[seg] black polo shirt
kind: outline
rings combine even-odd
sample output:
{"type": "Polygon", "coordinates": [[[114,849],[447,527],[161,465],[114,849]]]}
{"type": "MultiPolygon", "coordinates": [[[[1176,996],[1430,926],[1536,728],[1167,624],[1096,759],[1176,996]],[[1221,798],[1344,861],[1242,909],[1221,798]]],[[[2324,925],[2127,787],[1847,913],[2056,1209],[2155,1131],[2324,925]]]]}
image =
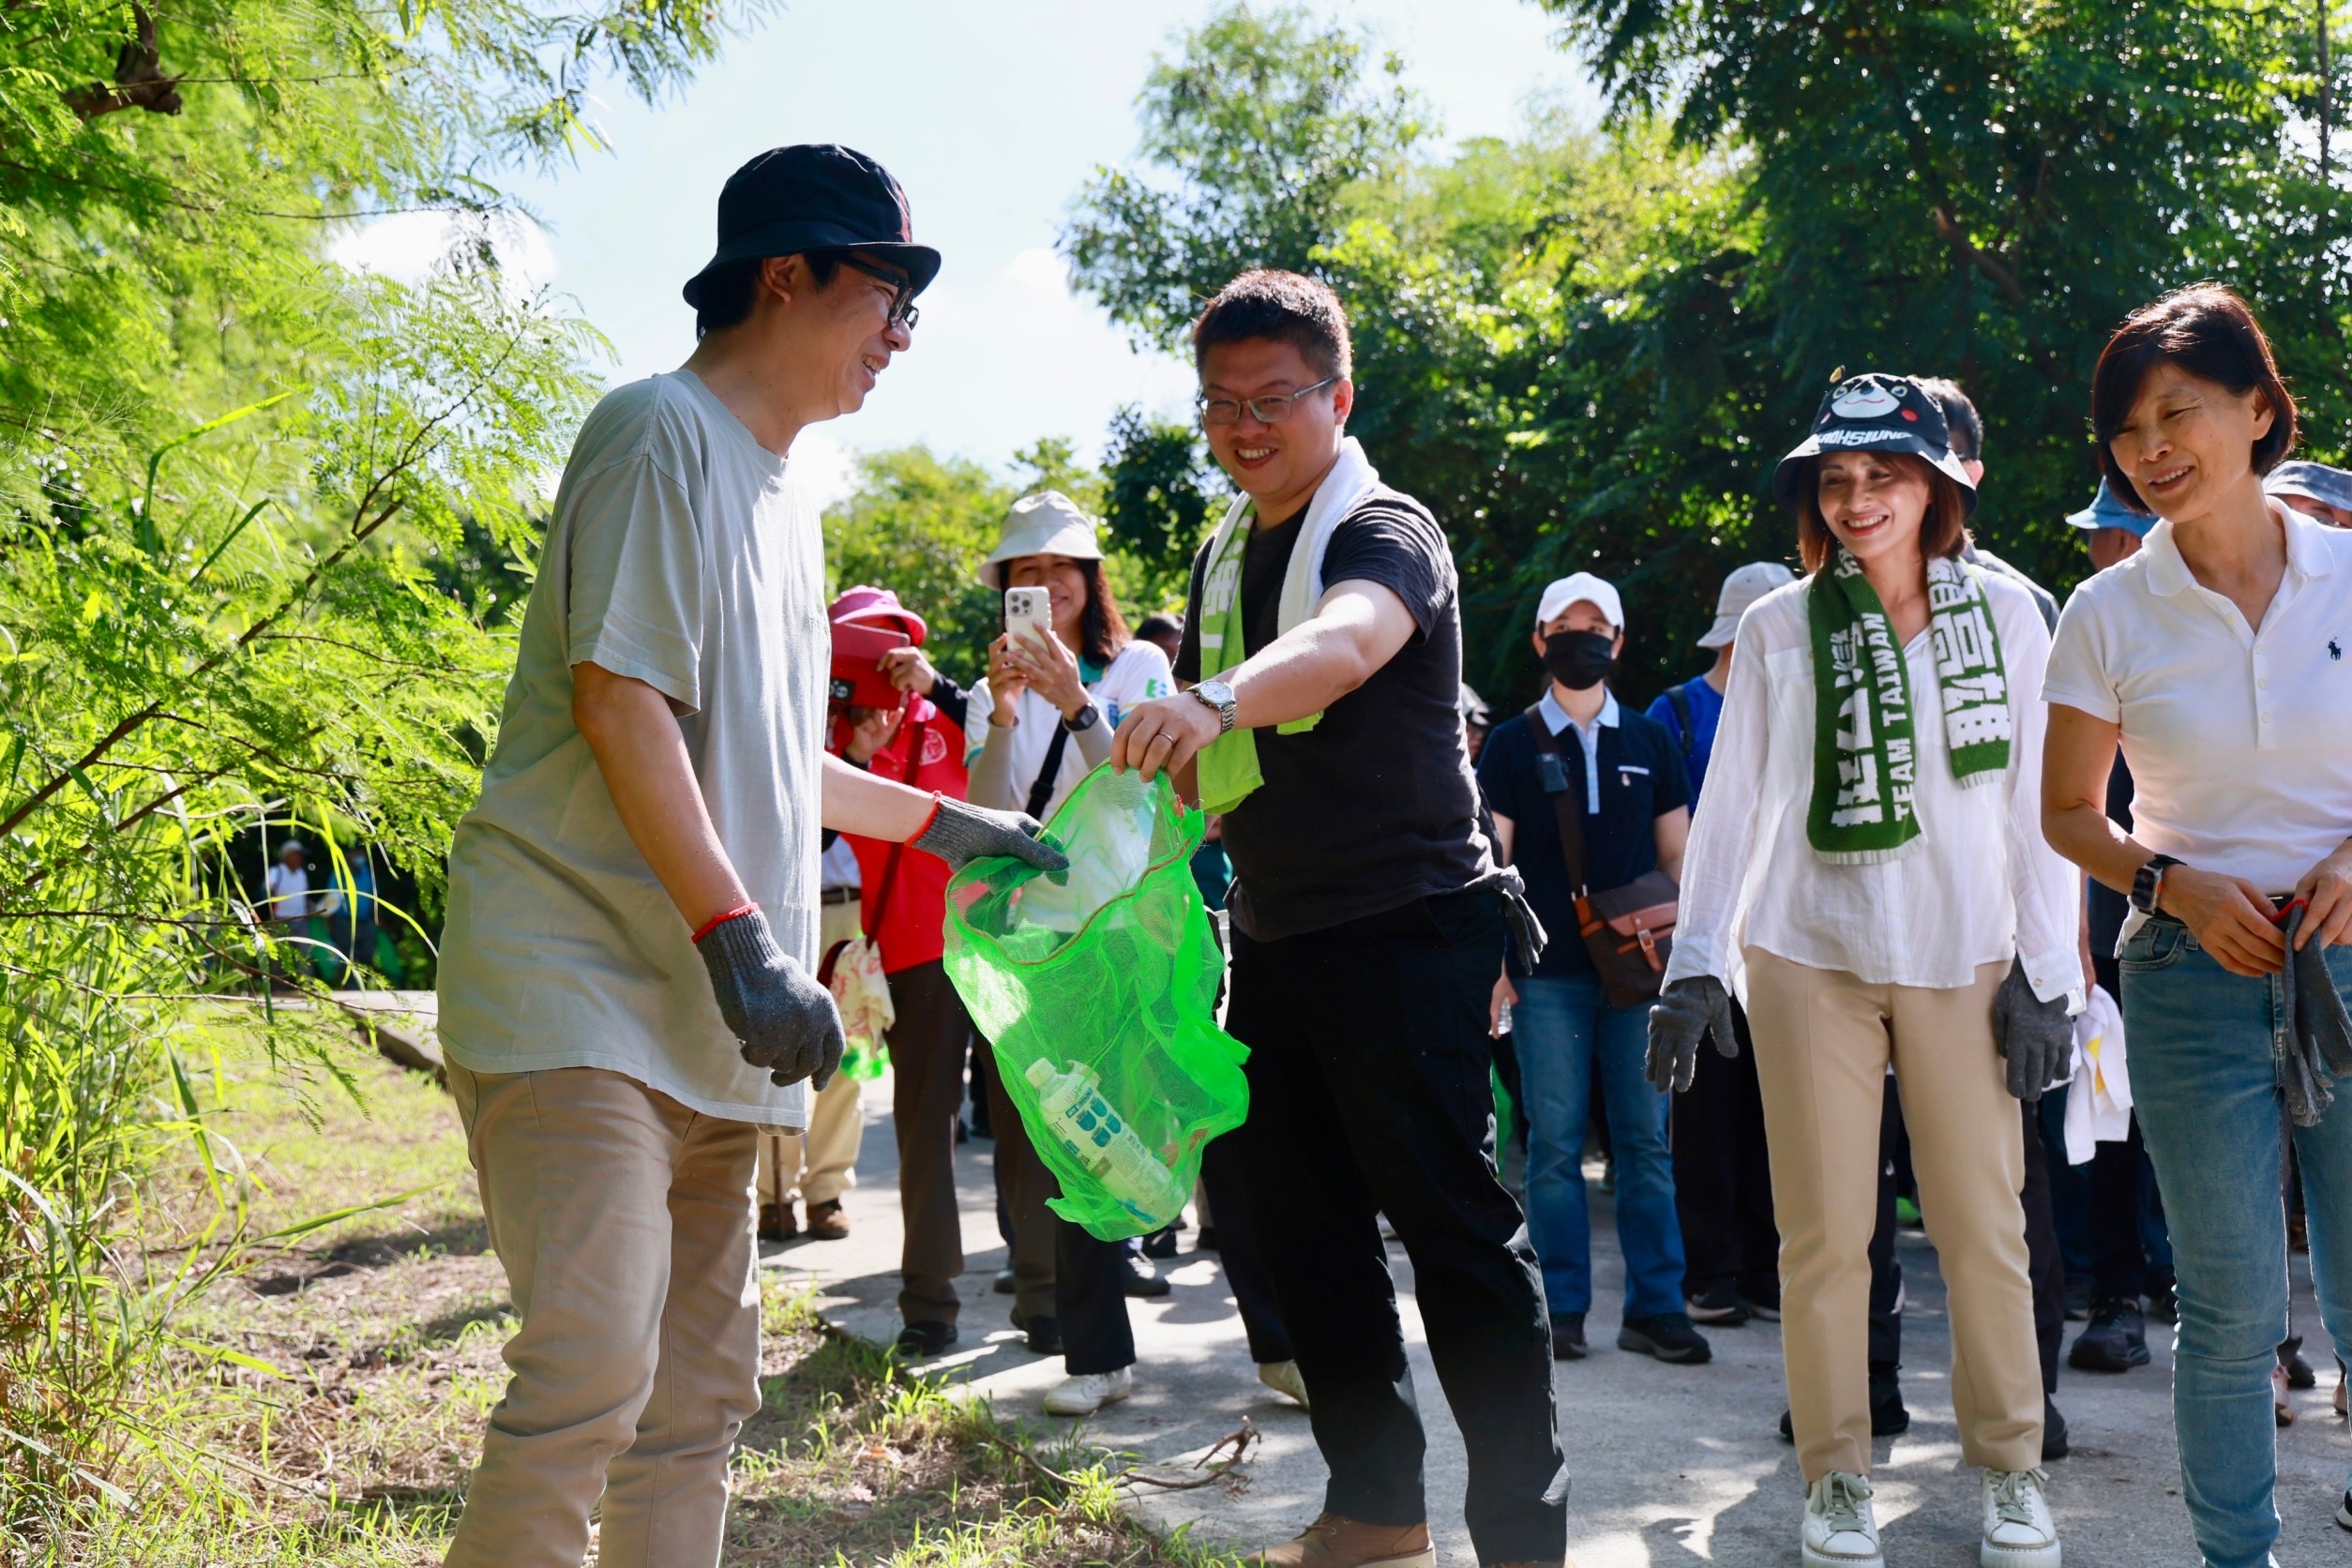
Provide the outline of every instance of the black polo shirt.
{"type": "MultiPolygon", "coordinates": [[[[1691,791],[1679,746],[1666,727],[1620,702],[1615,724],[1598,728],[1599,814],[1589,815],[1583,744],[1575,724],[1564,725],[1557,736],[1575,819],[1583,824],[1589,885],[1597,892],[1623,886],[1657,867],[1654,819],[1691,803],[1691,791]]],[[[1512,859],[1524,879],[1530,902],[1550,937],[1538,977],[1592,974],[1595,969],[1579,935],[1554,799],[1543,785],[1535,739],[1525,713],[1499,724],[1486,740],[1477,769],[1478,780],[1491,811],[1515,825],[1512,859]]]]}

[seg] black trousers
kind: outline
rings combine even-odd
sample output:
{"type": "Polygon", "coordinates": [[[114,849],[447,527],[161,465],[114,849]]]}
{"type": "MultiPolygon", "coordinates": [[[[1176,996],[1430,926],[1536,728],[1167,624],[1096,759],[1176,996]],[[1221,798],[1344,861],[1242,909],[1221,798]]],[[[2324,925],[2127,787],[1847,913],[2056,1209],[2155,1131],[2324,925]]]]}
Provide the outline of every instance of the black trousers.
{"type": "Polygon", "coordinates": [[[1331,1472],[1325,1507],[1357,1521],[1399,1527],[1425,1521],[1423,1430],[1379,1221],[1384,1212],[1410,1255],[1432,1357],[1468,1448],[1467,1522],[1481,1561],[1559,1560],[1565,1551],[1566,1471],[1555,1423],[1549,1334],[1540,1274],[1522,1213],[1497,1179],[1487,1008],[1504,952],[1504,917],[1498,897],[1470,893],[1430,899],[1318,932],[1261,943],[1236,932],[1229,1031],[1249,1047],[1250,1113],[1241,1137],[1250,1215],[1312,1402],[1312,1427],[1331,1472]]]}
{"type": "Polygon", "coordinates": [[[1727,1285],[1752,1302],[1778,1304],[1778,1248],[1762,1104],[1746,1016],[1735,1001],[1732,1018],[1740,1054],[1728,1060],[1717,1055],[1711,1041],[1702,1045],[1691,1088],[1672,1098],[1672,1154],[1678,1214],[1686,1256],[1685,1295],[1694,1298],[1727,1285]]]}
{"type": "Polygon", "coordinates": [[[2043,1135],[2038,1105],[2020,1101],[2026,1179],[2021,1191],[2038,1350],[2045,1395],[2055,1394],[2065,1324],[2065,1279],[2064,1261],[2053,1212],[2048,1145],[2043,1135]]]}
{"type": "Polygon", "coordinates": [[[2150,1245],[2150,1232],[2161,1234],[2164,1224],[2152,1169],[2134,1114],[2126,1141],[2098,1143],[2090,1167],[2094,1298],[2133,1301],[2172,1287],[2174,1275],[2168,1256],[2150,1245]]]}
{"type": "Polygon", "coordinates": [[[1239,1135],[1227,1135],[1212,1140],[1203,1151],[1200,1178],[1218,1231],[1218,1257],[1243,1321],[1252,1359],[1260,1364],[1295,1360],[1295,1350],[1284,1323],[1270,1275],[1263,1259],[1249,1209],[1244,1154],[1239,1135]]]}
{"type": "Polygon", "coordinates": [[[1905,1134],[1895,1079],[1891,1076],[1884,1078],[1880,1127],[1879,1170],[1875,1228],[1868,1254],[1872,1271],[1868,1313],[1868,1358],[1873,1373],[1899,1370],[1901,1356],[1901,1306],[1903,1299],[1903,1272],[1894,1248],[1897,1232],[1898,1157],[1905,1134]]]}
{"type": "Polygon", "coordinates": [[[1075,1376],[1113,1371],[1132,1364],[1137,1360],[1124,1288],[1127,1257],[1124,1243],[1103,1241],[1048,1210],[1046,1219],[1054,1230],[1056,1270],[1053,1293],[1064,1349],[1065,1372],[1075,1376]]]}

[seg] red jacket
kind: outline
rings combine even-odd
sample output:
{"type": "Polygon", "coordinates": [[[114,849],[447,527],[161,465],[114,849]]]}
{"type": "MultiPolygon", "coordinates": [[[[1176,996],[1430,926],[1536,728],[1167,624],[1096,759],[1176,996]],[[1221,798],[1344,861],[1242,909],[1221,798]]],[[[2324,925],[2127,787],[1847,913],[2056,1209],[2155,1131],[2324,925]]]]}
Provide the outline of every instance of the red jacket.
{"type": "MultiPolygon", "coordinates": [[[[863,881],[860,902],[866,933],[879,945],[885,974],[940,959],[943,951],[944,891],[951,875],[942,859],[908,847],[850,834],[863,881]]],[[[867,764],[872,775],[957,799],[968,797],[965,732],[927,699],[914,698],[897,733],[867,764]],[[921,736],[921,757],[911,757],[917,734],[921,736]]]]}

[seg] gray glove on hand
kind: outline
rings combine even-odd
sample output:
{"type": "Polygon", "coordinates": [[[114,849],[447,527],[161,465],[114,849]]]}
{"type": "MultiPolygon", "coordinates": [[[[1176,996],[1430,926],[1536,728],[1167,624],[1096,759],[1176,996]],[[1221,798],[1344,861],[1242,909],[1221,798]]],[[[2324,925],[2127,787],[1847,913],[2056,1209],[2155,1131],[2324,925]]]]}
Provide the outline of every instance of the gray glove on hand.
{"type": "Polygon", "coordinates": [[[846,1041],[834,998],[798,961],[784,954],[776,942],[763,912],[754,907],[745,913],[725,919],[703,933],[696,943],[708,971],[722,1018],[737,1039],[743,1059],[753,1067],[770,1069],[773,1083],[783,1087],[807,1078],[818,1092],[828,1085],[843,1057],[846,1041]]]}
{"type": "Polygon", "coordinates": [[[940,796],[931,823],[910,842],[912,847],[937,855],[954,871],[959,871],[973,858],[1013,857],[1048,873],[1067,871],[1068,858],[1057,846],[1043,838],[1044,826],[1024,813],[978,807],[961,800],[940,796]]]}
{"type": "Polygon", "coordinates": [[[1722,982],[1711,975],[1696,975],[1677,981],[1666,988],[1650,1014],[1646,1078],[1658,1092],[1686,1092],[1694,1080],[1697,1048],[1701,1037],[1711,1032],[1718,1053],[1728,1060],[1739,1054],[1730,999],[1722,982]]]}
{"type": "Polygon", "coordinates": [[[2028,1103],[2038,1101],[2046,1088],[2070,1071],[2073,1032],[2065,999],[2044,1003],[2036,997],[2019,960],[2001,984],[1994,1001],[1992,1018],[1994,1039],[2007,1063],[2006,1083],[2012,1096],[2028,1103]]]}

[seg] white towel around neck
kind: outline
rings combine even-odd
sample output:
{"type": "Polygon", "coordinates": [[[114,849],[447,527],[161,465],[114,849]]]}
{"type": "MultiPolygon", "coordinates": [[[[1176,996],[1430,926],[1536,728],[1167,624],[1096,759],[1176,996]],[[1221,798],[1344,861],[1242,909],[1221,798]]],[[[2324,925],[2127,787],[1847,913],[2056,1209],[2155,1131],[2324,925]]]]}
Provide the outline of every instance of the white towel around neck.
{"type": "MultiPolygon", "coordinates": [[[[1380,481],[1356,437],[1344,439],[1337,457],[1313,495],[1289,556],[1277,606],[1277,635],[1287,633],[1313,616],[1325,591],[1323,566],[1333,531],[1380,481]]],[[[1246,527],[1255,503],[1245,494],[1235,498],[1214,535],[1208,558],[1213,566],[1224,558],[1237,528],[1246,527]]],[[[1228,600],[1204,607],[1199,618],[1204,645],[1221,621],[1228,600]]],[[[1221,585],[1228,594],[1239,592],[1238,572],[1230,583],[1221,585]]],[[[1204,582],[1204,598],[1213,596],[1214,588],[1204,582]]]]}

